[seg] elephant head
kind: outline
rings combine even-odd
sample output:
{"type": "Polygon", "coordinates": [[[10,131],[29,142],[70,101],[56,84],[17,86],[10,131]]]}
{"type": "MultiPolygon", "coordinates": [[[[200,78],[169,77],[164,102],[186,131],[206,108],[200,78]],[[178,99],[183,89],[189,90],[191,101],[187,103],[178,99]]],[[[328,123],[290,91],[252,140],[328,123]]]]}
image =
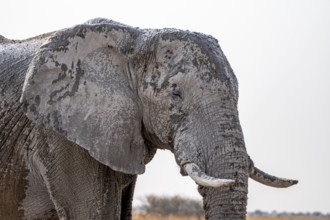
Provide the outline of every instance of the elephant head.
{"type": "Polygon", "coordinates": [[[239,121],[237,106],[238,98],[238,82],[225,56],[214,38],[198,33],[173,29],[153,30],[138,29],[115,22],[99,19],[90,22],[57,32],[43,45],[31,64],[24,84],[22,100],[26,105],[29,118],[63,135],[87,150],[91,156],[114,170],[131,174],[142,174],[145,169],[145,162],[150,159],[150,152],[157,148],[167,149],[173,152],[183,175],[189,175],[199,186],[199,191],[204,199],[204,207],[207,219],[244,219],[246,212],[248,177],[267,185],[278,187],[288,187],[298,181],[279,178],[267,174],[256,168],[246,151],[242,130],[239,121]]]}

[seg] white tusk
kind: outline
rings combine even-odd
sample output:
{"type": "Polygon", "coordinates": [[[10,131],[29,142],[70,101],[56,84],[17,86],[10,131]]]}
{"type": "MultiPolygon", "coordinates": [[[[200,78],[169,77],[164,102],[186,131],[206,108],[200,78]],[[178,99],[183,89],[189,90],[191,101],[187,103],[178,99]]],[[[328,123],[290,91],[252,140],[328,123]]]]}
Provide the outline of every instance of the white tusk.
{"type": "Polygon", "coordinates": [[[202,171],[201,170],[199,166],[194,163],[188,163],[183,166],[184,169],[191,178],[198,184],[205,187],[210,187],[217,188],[226,186],[230,186],[234,184],[235,182],[235,180],[227,179],[223,179],[212,177],[209,176],[202,171]]]}
{"type": "Polygon", "coordinates": [[[255,167],[253,167],[249,175],[250,177],[251,178],[256,181],[265,185],[272,186],[270,187],[285,188],[291,186],[298,183],[298,181],[289,179],[281,178],[274,176],[268,174],[255,167]]]}

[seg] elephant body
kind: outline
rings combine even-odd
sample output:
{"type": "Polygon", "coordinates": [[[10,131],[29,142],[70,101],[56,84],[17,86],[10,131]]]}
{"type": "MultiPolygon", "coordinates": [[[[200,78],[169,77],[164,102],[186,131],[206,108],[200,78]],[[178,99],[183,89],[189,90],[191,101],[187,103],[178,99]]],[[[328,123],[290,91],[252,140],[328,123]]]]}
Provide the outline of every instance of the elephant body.
{"type": "Polygon", "coordinates": [[[203,197],[206,219],[245,219],[247,201],[248,177],[267,185],[278,187],[287,187],[297,183],[297,181],[274,177],[259,170],[247,154],[237,109],[238,95],[238,84],[235,76],[217,41],[213,37],[198,33],[173,29],[156,30],[135,28],[105,19],[93,19],[81,25],[21,41],[12,41],[0,36],[0,179],[0,219],[131,219],[132,199],[137,175],[144,172],[145,166],[153,157],[157,149],[167,149],[173,152],[183,175],[189,175],[198,185],[198,190],[203,197]]]}

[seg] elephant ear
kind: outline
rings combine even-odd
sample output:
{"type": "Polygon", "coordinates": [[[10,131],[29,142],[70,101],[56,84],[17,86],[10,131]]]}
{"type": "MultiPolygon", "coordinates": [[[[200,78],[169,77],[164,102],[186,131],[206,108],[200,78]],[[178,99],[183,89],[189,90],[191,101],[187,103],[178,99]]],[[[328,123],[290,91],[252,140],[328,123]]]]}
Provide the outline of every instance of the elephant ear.
{"type": "Polygon", "coordinates": [[[38,52],[30,65],[25,81],[21,101],[27,105],[27,116],[32,120],[65,136],[71,141],[86,149],[95,159],[117,171],[132,174],[139,174],[144,173],[145,167],[144,163],[145,151],[144,141],[141,132],[142,115],[137,95],[133,88],[128,67],[128,56],[131,52],[135,41],[139,34],[139,30],[114,22],[110,23],[87,24],[81,25],[58,32],[47,41],[38,52]]]}

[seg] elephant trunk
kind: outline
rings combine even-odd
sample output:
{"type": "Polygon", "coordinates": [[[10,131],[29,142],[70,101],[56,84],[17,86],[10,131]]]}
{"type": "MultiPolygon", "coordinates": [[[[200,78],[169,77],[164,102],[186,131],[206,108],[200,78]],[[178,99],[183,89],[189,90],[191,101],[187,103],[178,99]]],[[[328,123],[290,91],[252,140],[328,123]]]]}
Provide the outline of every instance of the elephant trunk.
{"type": "MultiPolygon", "coordinates": [[[[248,173],[249,161],[246,152],[238,150],[238,151],[233,150],[229,152],[218,155],[214,155],[215,160],[210,157],[210,165],[206,165],[206,169],[210,176],[234,180],[236,182],[232,185],[215,188],[207,187],[199,185],[199,192],[203,198],[204,207],[206,219],[210,220],[217,219],[245,219],[247,202],[248,184],[248,173]]],[[[227,137],[223,140],[229,145],[235,142],[233,137],[227,137]]],[[[239,143],[235,143],[236,147],[240,145],[239,143]]]]}
{"type": "MultiPolygon", "coordinates": [[[[237,219],[245,219],[247,202],[248,185],[247,162],[246,155],[239,153],[230,153],[222,157],[221,164],[218,169],[219,169],[218,174],[223,178],[229,178],[235,180],[235,184],[231,186],[226,186],[215,188],[206,187],[199,185],[199,192],[203,198],[204,207],[206,219],[210,220],[217,219],[226,219],[230,220],[237,219]]],[[[216,175],[217,172],[212,172],[211,176],[216,175]]]]}
{"type": "MultiPolygon", "coordinates": [[[[203,200],[206,219],[245,219],[246,212],[249,169],[250,162],[245,148],[244,139],[238,119],[238,114],[237,110],[227,108],[223,109],[217,109],[207,108],[211,110],[204,110],[204,116],[200,116],[202,112],[189,115],[186,123],[182,124],[178,130],[175,138],[174,151],[178,163],[183,169],[183,174],[188,174],[199,186],[199,193],[203,196],[203,200]],[[205,118],[206,115],[211,118],[205,118]]],[[[202,111],[202,109],[197,110],[202,111]]]]}

